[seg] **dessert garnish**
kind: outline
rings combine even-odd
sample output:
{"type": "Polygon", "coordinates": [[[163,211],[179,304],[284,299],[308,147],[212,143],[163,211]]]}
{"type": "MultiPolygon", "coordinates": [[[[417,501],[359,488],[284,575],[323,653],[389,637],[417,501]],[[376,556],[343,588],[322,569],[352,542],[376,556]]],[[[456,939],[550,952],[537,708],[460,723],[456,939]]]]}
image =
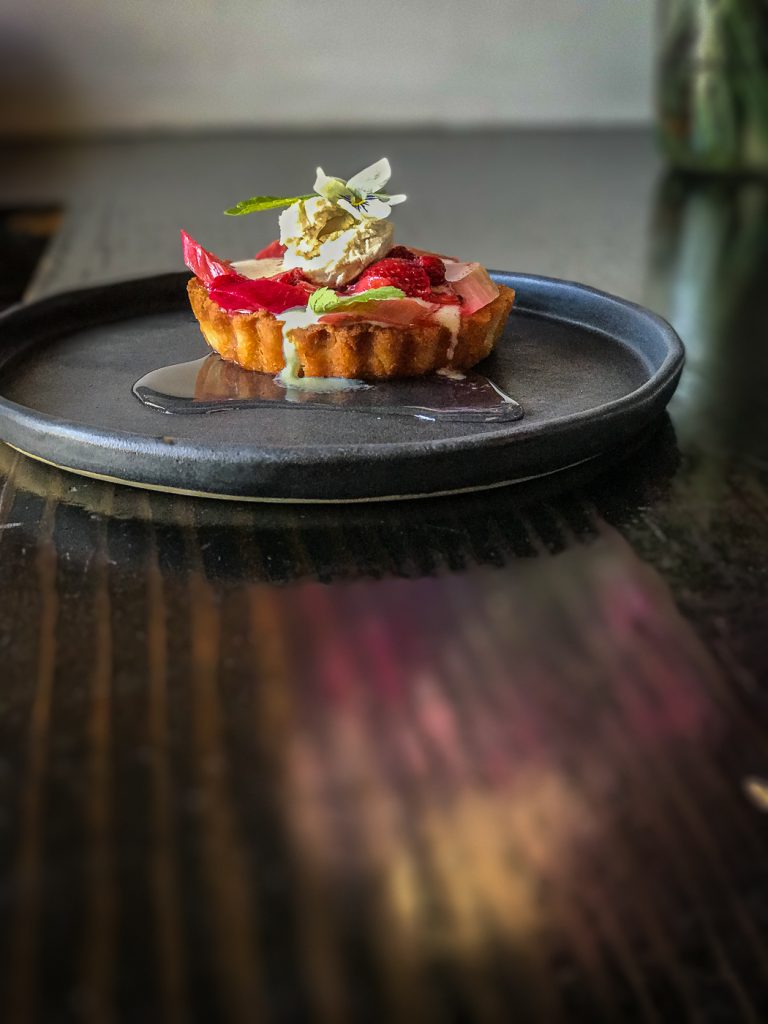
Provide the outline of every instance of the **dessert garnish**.
{"type": "Polygon", "coordinates": [[[225,213],[236,216],[284,207],[279,217],[280,237],[249,259],[233,262],[216,257],[182,231],[184,261],[195,276],[188,284],[189,299],[206,341],[222,358],[249,370],[275,374],[284,387],[324,390],[353,386],[357,383],[426,375],[438,371],[455,372],[470,368],[489,354],[501,333],[514,300],[514,290],[495,284],[480,263],[465,262],[395,243],[390,211],[407,197],[385,191],[392,171],[385,157],[346,180],[317,169],[313,193],[296,196],[256,196],[236,204],[225,213]]]}
{"type": "MultiPolygon", "coordinates": [[[[405,201],[406,195],[389,195],[381,191],[391,177],[390,163],[385,157],[359,172],[347,181],[326,175],[321,167],[316,168],[315,194],[334,203],[351,214],[357,219],[383,219],[389,216],[389,207],[405,201]]],[[[226,211],[227,215],[237,216],[293,204],[315,197],[311,194],[291,197],[257,196],[240,202],[226,211]]]]}

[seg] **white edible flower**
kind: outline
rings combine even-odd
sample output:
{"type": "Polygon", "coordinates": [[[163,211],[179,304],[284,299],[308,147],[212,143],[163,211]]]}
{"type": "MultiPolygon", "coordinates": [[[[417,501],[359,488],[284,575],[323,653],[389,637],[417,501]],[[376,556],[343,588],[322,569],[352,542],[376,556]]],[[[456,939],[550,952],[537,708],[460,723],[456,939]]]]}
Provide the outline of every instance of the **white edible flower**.
{"type": "Polygon", "coordinates": [[[390,195],[380,191],[387,183],[391,176],[391,168],[387,158],[383,158],[375,163],[359,172],[347,181],[326,175],[322,168],[318,167],[314,189],[321,196],[333,202],[359,220],[368,219],[382,219],[389,216],[391,206],[405,201],[407,197],[403,195],[390,195]]]}

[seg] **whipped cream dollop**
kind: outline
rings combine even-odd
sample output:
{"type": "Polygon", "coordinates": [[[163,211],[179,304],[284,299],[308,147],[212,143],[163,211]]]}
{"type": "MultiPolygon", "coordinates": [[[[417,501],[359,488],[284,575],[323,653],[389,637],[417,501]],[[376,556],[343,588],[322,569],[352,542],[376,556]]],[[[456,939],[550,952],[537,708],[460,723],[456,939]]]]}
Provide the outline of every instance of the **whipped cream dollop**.
{"type": "Polygon", "coordinates": [[[295,203],[286,208],[280,216],[280,242],[287,247],[282,261],[285,269],[300,268],[308,279],[318,284],[338,288],[346,284],[360,274],[365,267],[383,256],[393,245],[393,228],[389,220],[367,218],[359,221],[335,203],[318,196],[295,203]]]}

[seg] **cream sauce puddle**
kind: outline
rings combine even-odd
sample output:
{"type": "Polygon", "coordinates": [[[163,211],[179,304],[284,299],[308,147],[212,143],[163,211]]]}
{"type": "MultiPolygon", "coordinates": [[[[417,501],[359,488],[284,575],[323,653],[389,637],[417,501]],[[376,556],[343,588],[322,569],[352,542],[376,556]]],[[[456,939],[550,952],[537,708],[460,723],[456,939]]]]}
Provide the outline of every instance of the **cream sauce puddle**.
{"type": "Polygon", "coordinates": [[[161,367],[142,376],[133,386],[133,393],[144,405],[167,414],[208,414],[244,408],[255,408],[279,405],[286,407],[352,411],[378,416],[406,416],[422,420],[488,423],[515,421],[523,417],[523,408],[500,387],[483,374],[471,370],[465,374],[435,375],[372,384],[331,378],[284,378],[245,370],[211,353],[198,360],[161,367]]]}

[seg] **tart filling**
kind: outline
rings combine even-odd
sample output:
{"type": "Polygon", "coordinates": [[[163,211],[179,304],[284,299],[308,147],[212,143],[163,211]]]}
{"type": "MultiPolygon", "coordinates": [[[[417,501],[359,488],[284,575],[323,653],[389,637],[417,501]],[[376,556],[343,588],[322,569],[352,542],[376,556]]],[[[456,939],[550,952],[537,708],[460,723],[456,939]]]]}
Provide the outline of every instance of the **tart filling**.
{"type": "Polygon", "coordinates": [[[406,199],[383,191],[392,172],[385,158],[345,182],[318,169],[314,195],[288,197],[258,196],[240,203],[226,212],[235,215],[286,206],[280,217],[280,237],[252,258],[232,263],[210,253],[182,231],[184,260],[195,276],[187,286],[191,304],[207,342],[222,357],[250,370],[274,373],[285,387],[318,387],[318,378],[326,378],[323,387],[347,386],[355,380],[378,380],[468,369],[489,354],[500,335],[514,301],[514,290],[496,285],[479,263],[458,261],[437,254],[393,244],[393,229],[388,219],[391,207],[406,199]]]}

